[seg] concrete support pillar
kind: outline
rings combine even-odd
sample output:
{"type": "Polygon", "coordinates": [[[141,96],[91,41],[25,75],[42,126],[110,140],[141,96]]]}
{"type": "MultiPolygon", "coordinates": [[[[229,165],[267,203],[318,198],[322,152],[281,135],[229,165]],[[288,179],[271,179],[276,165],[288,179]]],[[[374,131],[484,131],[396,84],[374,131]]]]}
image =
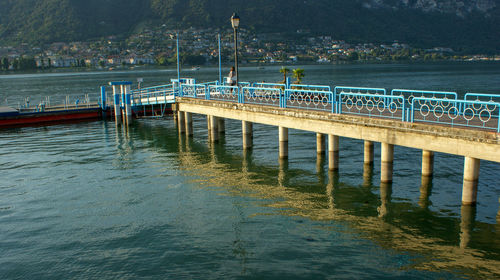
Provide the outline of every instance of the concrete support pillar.
{"type": "Polygon", "coordinates": [[[394,145],[386,143],[381,143],[381,182],[384,183],[391,183],[393,179],[393,169],[394,149],[394,145]]]}
{"type": "Polygon", "coordinates": [[[371,141],[366,141],[365,139],[364,144],[364,164],[367,165],[373,165],[374,157],[374,143],[371,141]]]}
{"type": "Polygon", "coordinates": [[[192,113],[188,112],[185,112],[185,127],[186,135],[188,136],[192,136],[193,134],[193,128],[192,113]]]}
{"type": "Polygon", "coordinates": [[[220,117],[218,119],[218,133],[221,134],[225,134],[225,119],[220,117]]]}
{"type": "Polygon", "coordinates": [[[424,150],[422,152],[422,176],[424,176],[429,177],[433,175],[434,157],[434,152],[430,151],[424,150]]]}
{"type": "Polygon", "coordinates": [[[213,142],[218,142],[219,138],[218,133],[218,118],[214,116],[211,116],[209,117],[210,121],[210,132],[209,130],[210,137],[210,141],[213,142]]]}
{"type": "Polygon", "coordinates": [[[124,85],[125,104],[125,115],[128,123],[132,118],[132,101],[131,86],[127,84],[128,85],[124,85]]]}
{"type": "Polygon", "coordinates": [[[316,134],[317,150],[317,154],[324,154],[325,152],[325,142],[324,135],[320,133],[318,133],[316,134]]]}
{"type": "Polygon", "coordinates": [[[329,161],[329,170],[333,171],[334,170],[338,170],[339,168],[339,136],[333,135],[328,135],[328,141],[329,161]]]}
{"type": "Polygon", "coordinates": [[[251,149],[253,146],[253,124],[252,122],[242,121],[242,131],[243,145],[243,149],[246,150],[251,149]]]}
{"type": "Polygon", "coordinates": [[[184,118],[185,116],[184,112],[180,111],[178,111],[178,126],[179,134],[184,134],[185,132],[185,122],[184,118]]]}
{"type": "Polygon", "coordinates": [[[120,93],[119,86],[115,85],[112,86],[113,92],[114,107],[115,121],[116,123],[120,123],[121,121],[121,117],[120,98],[120,93]]]}
{"type": "Polygon", "coordinates": [[[279,126],[279,157],[280,159],[284,159],[288,158],[288,128],[279,126]]]}
{"type": "Polygon", "coordinates": [[[463,182],[462,201],[462,205],[475,205],[477,201],[477,188],[479,176],[480,160],[475,158],[465,157],[464,168],[463,182]]]}

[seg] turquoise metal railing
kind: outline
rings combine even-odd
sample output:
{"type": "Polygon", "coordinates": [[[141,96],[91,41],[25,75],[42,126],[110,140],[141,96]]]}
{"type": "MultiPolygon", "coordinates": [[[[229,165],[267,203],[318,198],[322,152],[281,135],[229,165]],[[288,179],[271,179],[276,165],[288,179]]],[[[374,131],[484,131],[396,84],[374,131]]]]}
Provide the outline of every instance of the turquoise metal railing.
{"type": "Polygon", "coordinates": [[[181,97],[185,97],[200,98],[205,99],[207,95],[207,92],[208,86],[204,84],[181,84],[180,88],[180,92],[179,96],[181,97]]]}
{"type": "Polygon", "coordinates": [[[254,104],[267,105],[272,106],[281,107],[283,95],[283,92],[281,88],[273,88],[251,87],[243,87],[240,91],[240,95],[239,102],[242,103],[254,104]]]}
{"type": "Polygon", "coordinates": [[[488,129],[500,132],[499,112],[500,108],[500,103],[496,102],[490,102],[463,100],[455,100],[420,97],[416,97],[412,99],[410,123],[419,122],[446,124],[453,126],[461,126],[488,129]]]}
{"type": "Polygon", "coordinates": [[[298,84],[291,84],[290,87],[290,89],[304,90],[317,91],[331,92],[331,87],[326,85],[316,85],[298,84]]]}
{"type": "Polygon", "coordinates": [[[285,89],[286,85],[281,83],[273,83],[259,82],[255,82],[250,86],[254,87],[265,88],[280,88],[285,89]]]}
{"type": "Polygon", "coordinates": [[[349,93],[368,94],[373,94],[386,95],[386,89],[380,88],[376,88],[356,87],[338,86],[334,88],[334,92],[337,97],[340,93],[349,93]]]}
{"type": "Polygon", "coordinates": [[[430,98],[449,99],[456,100],[457,98],[457,94],[456,92],[434,91],[414,90],[402,89],[394,89],[390,92],[392,96],[399,96],[404,97],[405,104],[408,109],[411,106],[413,98],[418,97],[430,98]]]}
{"type": "Polygon", "coordinates": [[[210,87],[209,85],[207,99],[223,101],[231,101],[240,103],[239,102],[239,88],[235,86],[227,86],[211,85],[210,87]]]}
{"type": "Polygon", "coordinates": [[[500,102],[500,94],[494,94],[476,93],[466,93],[464,99],[464,100],[475,101],[494,102],[500,102]]]}
{"type": "Polygon", "coordinates": [[[364,94],[356,93],[340,92],[338,99],[338,105],[337,112],[340,114],[349,114],[362,115],[371,117],[395,119],[406,121],[406,115],[403,97],[397,96],[386,96],[379,94],[364,94]],[[404,104],[400,107],[398,103],[404,104]]]}
{"type": "Polygon", "coordinates": [[[286,89],[285,92],[285,100],[280,107],[287,108],[296,108],[310,110],[317,110],[324,111],[333,112],[336,104],[334,93],[330,91],[309,90],[303,89],[286,89]]]}

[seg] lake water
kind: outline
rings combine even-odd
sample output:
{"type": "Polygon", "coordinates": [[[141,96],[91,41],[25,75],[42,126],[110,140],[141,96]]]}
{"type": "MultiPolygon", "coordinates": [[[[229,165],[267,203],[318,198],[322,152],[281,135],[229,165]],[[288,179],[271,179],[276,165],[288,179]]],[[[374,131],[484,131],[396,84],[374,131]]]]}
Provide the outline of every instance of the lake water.
{"type": "MultiPolygon", "coordinates": [[[[127,129],[112,122],[99,121],[38,127],[0,129],[0,279],[174,279],[183,278],[206,279],[222,278],[267,279],[374,279],[407,278],[411,279],[500,278],[500,164],[481,161],[477,208],[461,207],[463,157],[436,153],[435,174],[430,189],[421,187],[420,167],[421,151],[395,146],[394,181],[392,186],[380,186],[380,145],[375,145],[375,164],[370,174],[363,171],[363,141],[341,138],[339,173],[329,173],[327,158],[316,158],[315,133],[290,130],[289,141],[290,159],[286,162],[278,161],[278,128],[254,124],[254,149],[247,154],[241,150],[241,121],[226,120],[226,134],[218,144],[208,144],[205,116],[194,116],[194,138],[179,137],[173,118],[137,120],[127,129]]],[[[469,92],[500,93],[500,64],[457,63],[453,64],[418,64],[305,66],[305,83],[352,86],[458,91],[460,95],[469,92]]],[[[28,95],[34,101],[50,94],[52,103],[62,103],[66,95],[77,98],[88,92],[94,102],[98,97],[98,87],[111,81],[144,79],[144,86],[168,83],[177,73],[169,70],[143,70],[135,71],[0,75],[0,104],[15,105],[28,95]]],[[[240,69],[241,80],[275,82],[282,78],[278,67],[250,68],[240,69]]],[[[199,71],[182,73],[202,81],[217,80],[217,68],[203,68],[199,71]]]]}

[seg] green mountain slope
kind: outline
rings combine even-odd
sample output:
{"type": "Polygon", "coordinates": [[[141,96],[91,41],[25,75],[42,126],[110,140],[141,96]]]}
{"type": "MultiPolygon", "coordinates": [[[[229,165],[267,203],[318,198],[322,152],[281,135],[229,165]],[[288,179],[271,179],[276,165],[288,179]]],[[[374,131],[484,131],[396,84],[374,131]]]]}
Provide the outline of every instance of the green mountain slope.
{"type": "Polygon", "coordinates": [[[173,28],[204,27],[221,27],[230,28],[229,18],[233,11],[238,11],[242,19],[242,26],[257,32],[284,32],[293,33],[299,29],[307,29],[317,34],[332,35],[338,39],[365,42],[388,42],[397,40],[421,47],[448,46],[460,50],[492,52],[500,52],[500,0],[487,0],[472,2],[458,14],[453,12],[451,1],[461,8],[459,1],[447,0],[405,1],[401,0],[255,0],[250,1],[240,0],[0,0],[0,44],[27,42],[32,44],[62,41],[85,40],[110,35],[126,35],[137,25],[144,22],[161,23],[173,28]],[[439,10],[441,6],[449,8],[439,10]]]}

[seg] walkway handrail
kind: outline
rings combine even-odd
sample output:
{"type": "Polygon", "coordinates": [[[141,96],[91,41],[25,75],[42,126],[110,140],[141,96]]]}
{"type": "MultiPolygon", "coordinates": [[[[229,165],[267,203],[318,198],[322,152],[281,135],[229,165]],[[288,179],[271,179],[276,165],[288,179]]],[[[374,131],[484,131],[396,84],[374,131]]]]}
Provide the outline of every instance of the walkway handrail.
{"type": "Polygon", "coordinates": [[[251,84],[251,87],[268,88],[281,88],[285,89],[286,85],[281,83],[273,83],[259,82],[255,82],[251,84]]]}
{"type": "Polygon", "coordinates": [[[302,89],[320,91],[331,92],[331,87],[327,85],[317,85],[299,84],[291,84],[290,87],[290,89],[302,89]]]}
{"type": "Polygon", "coordinates": [[[333,89],[336,96],[337,96],[341,93],[352,93],[367,94],[371,94],[386,95],[386,89],[382,88],[377,88],[357,87],[341,86],[337,86],[333,89]]]}
{"type": "Polygon", "coordinates": [[[285,92],[285,99],[281,107],[286,108],[296,108],[314,110],[328,111],[334,113],[335,109],[336,99],[334,93],[330,91],[311,90],[301,89],[286,89],[285,92]]]}
{"type": "Polygon", "coordinates": [[[464,100],[476,101],[495,102],[500,102],[500,94],[494,94],[476,93],[466,93],[464,97],[464,100]]]}
{"type": "Polygon", "coordinates": [[[207,99],[225,101],[235,101],[239,103],[239,88],[235,86],[214,85],[210,85],[208,88],[208,92],[206,100],[207,99]]]}
{"type": "Polygon", "coordinates": [[[240,95],[239,102],[242,103],[254,104],[267,105],[273,106],[282,107],[283,101],[283,92],[281,88],[273,88],[251,87],[243,87],[240,91],[240,95]]]}
{"type": "Polygon", "coordinates": [[[398,119],[402,121],[406,121],[406,113],[404,103],[404,98],[400,96],[390,96],[378,94],[366,94],[358,93],[340,92],[338,99],[337,112],[340,114],[348,114],[363,115],[371,117],[387,118],[392,119],[398,119]],[[402,106],[398,106],[399,102],[402,106]]]}
{"type": "Polygon", "coordinates": [[[412,103],[412,99],[416,97],[436,98],[451,99],[455,100],[458,98],[456,92],[436,91],[417,90],[399,89],[394,89],[390,92],[392,96],[403,96],[407,107],[409,107],[412,103]]]}
{"type": "Polygon", "coordinates": [[[182,97],[203,98],[207,99],[207,90],[208,88],[206,84],[182,84],[181,83],[180,88],[179,96],[182,97]]]}
{"type": "Polygon", "coordinates": [[[463,100],[456,100],[421,97],[415,97],[412,101],[410,122],[421,122],[445,124],[453,126],[460,126],[480,128],[491,130],[495,130],[500,133],[500,102],[490,102],[463,100]]]}

